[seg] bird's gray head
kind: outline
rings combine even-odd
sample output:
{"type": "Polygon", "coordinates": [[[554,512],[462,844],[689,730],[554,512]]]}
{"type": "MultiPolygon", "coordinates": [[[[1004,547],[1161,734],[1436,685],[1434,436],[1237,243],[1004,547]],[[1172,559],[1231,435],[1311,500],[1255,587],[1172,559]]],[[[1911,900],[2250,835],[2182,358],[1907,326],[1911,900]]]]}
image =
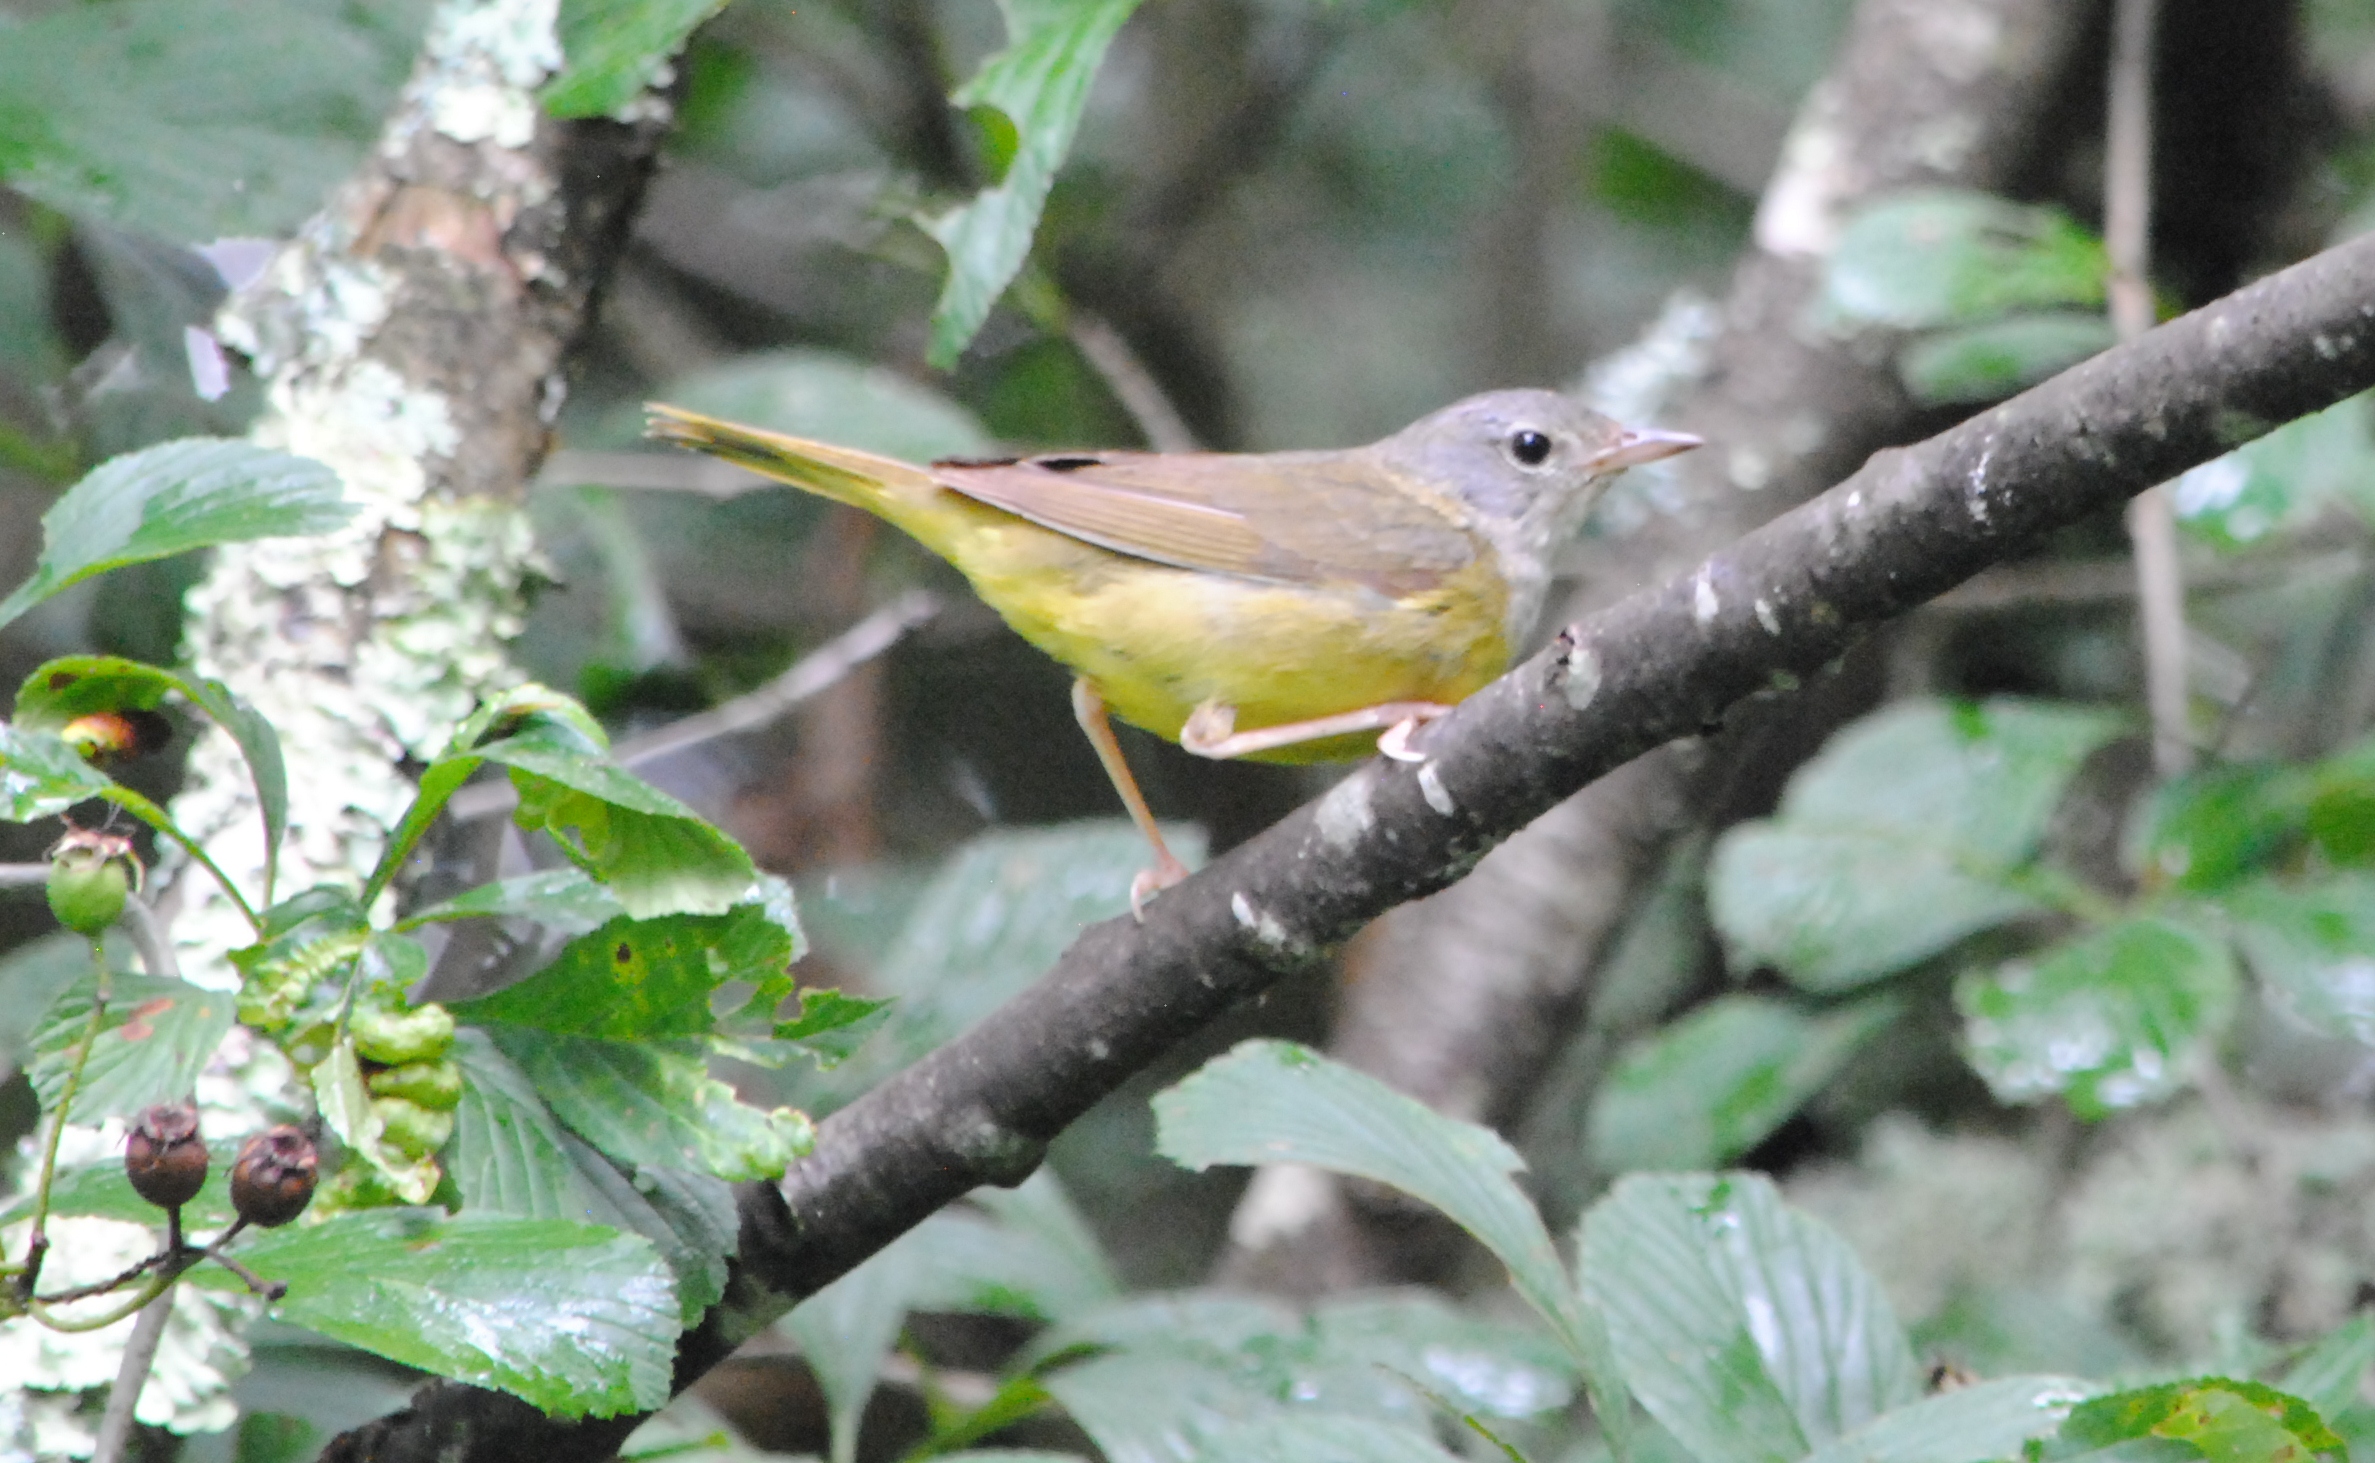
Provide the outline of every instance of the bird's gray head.
{"type": "Polygon", "coordinates": [[[1540,516],[1546,510],[1561,518],[1580,513],[1618,471],[1696,447],[1698,439],[1683,434],[1629,429],[1567,395],[1546,390],[1516,389],[1475,395],[1428,415],[1377,445],[1394,465],[1439,491],[1452,492],[1483,519],[1514,522],[1540,516]]]}
{"type": "Polygon", "coordinates": [[[1512,613],[1530,622],[1529,600],[1538,601],[1554,551],[1580,528],[1583,516],[1622,469],[1674,455],[1700,444],[1687,434],[1627,428],[1563,393],[1522,388],[1472,396],[1433,413],[1377,444],[1378,453],[1396,470],[1436,491],[1456,498],[1475,515],[1475,526],[1496,544],[1518,600],[1512,613]]]}

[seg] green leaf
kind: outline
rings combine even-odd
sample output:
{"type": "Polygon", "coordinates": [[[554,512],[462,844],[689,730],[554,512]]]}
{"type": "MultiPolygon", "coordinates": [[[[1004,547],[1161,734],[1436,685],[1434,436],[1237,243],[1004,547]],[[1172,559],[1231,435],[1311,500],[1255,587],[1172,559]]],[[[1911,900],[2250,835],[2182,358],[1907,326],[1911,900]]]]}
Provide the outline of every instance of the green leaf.
{"type": "Polygon", "coordinates": [[[1013,152],[999,179],[969,203],[922,224],[947,252],[951,272],[933,314],[929,361],[942,370],[952,366],[1024,263],[1052,182],[1070,148],[1090,88],[1109,42],[1135,9],[1138,0],[1000,0],[1009,40],[951,100],[962,109],[991,109],[1013,136],[1013,152]]]}
{"type": "Polygon", "coordinates": [[[396,925],[399,930],[409,930],[428,924],[474,918],[528,918],[570,937],[588,933],[625,914],[610,890],[574,865],[526,874],[479,886],[415,913],[396,925]]]}
{"type": "Polygon", "coordinates": [[[2208,768],[2157,788],[2140,823],[2134,859],[2147,886],[2171,887],[2194,894],[2224,889],[2279,857],[2300,836],[2305,812],[2303,780],[2291,769],[2271,764],[2231,763],[2208,768]]]}
{"type": "Polygon", "coordinates": [[[894,1003],[889,999],[869,999],[849,996],[834,988],[811,988],[800,991],[800,1013],[794,1020],[777,1024],[773,1039],[797,1044],[812,1054],[821,1066],[828,1069],[846,1060],[889,1020],[894,1003]]]}
{"type": "Polygon", "coordinates": [[[2306,820],[2309,836],[2323,854],[2334,863],[2349,866],[2375,865],[2375,739],[2369,739],[2336,753],[2311,768],[2306,820]]]}
{"type": "Polygon", "coordinates": [[[2363,1312],[2332,1331],[2294,1361],[2281,1378],[2282,1391],[2307,1403],[2323,1418],[2337,1418],[2359,1402],[2361,1384],[2370,1366],[2375,1366],[2375,1317],[2363,1312]]]}
{"type": "Polygon", "coordinates": [[[664,1166],[691,1169],[735,1181],[773,1179],[813,1146],[813,1128],[805,1116],[787,1107],[766,1111],[742,1103],[727,1085],[710,1077],[699,1051],[674,1050],[656,1041],[603,1041],[520,1027],[502,1027],[489,1033],[505,1055],[515,1062],[560,1121],[614,1161],[630,1167],[664,1166]]]}
{"type": "MultiPolygon", "coordinates": [[[[1122,1352],[1097,1357],[1050,1372],[1041,1382],[1111,1463],[1157,1463],[1181,1459],[1217,1463],[1233,1455],[1206,1444],[1236,1424],[1274,1416],[1283,1410],[1280,1404],[1209,1362],[1170,1348],[1146,1353],[1122,1352]]],[[[1362,1459],[1364,1454],[1324,1452],[1304,1455],[1307,1460],[1362,1459]]]]}
{"type": "Polygon", "coordinates": [[[1917,1400],[1889,1411],[1810,1454],[1804,1463],[1985,1463],[1990,1460],[2020,1457],[2026,1442],[2054,1433],[2076,1404],[2100,1391],[2098,1384],[2066,1377],[2016,1376],[1983,1381],[1917,1400]]]}
{"type": "MultiPolygon", "coordinates": [[[[110,993],[97,1039],[93,1042],[73,1104],[72,1120],[90,1125],[110,1116],[129,1116],[154,1103],[187,1099],[199,1073],[230,1031],[235,1001],[229,992],[208,990],[177,980],[114,972],[109,977],[110,993]]],[[[87,970],[51,1007],[35,1033],[28,1073],[44,1111],[53,1111],[90,1018],[97,975],[87,970]]]]}
{"type": "Polygon", "coordinates": [[[521,800],[514,821],[549,833],[575,863],[601,881],[629,914],[642,918],[678,913],[721,914],[746,897],[757,872],[740,846],[681,803],[608,760],[601,747],[574,743],[557,733],[553,722],[540,719],[502,740],[476,748],[478,756],[510,766],[521,800]]]}
{"type": "Polygon", "coordinates": [[[1979,404],[2006,399],[2108,348],[2116,338],[2106,317],[2099,313],[2042,312],[2017,314],[1991,322],[1942,331],[1910,343],[1896,357],[1899,378],[1914,401],[1930,406],[1979,404]]]}
{"type": "MultiPolygon", "coordinates": [[[[668,383],[658,396],[687,408],[769,430],[817,438],[914,462],[994,455],[999,443],[968,410],[943,395],[889,368],[823,350],[795,349],[754,353],[668,383]]],[[[632,411],[632,426],[620,434],[630,439],[642,436],[642,409],[632,411]]]]}
{"type": "Polygon", "coordinates": [[[1862,207],[1850,218],[1824,267],[1823,306],[1846,323],[1915,330],[1990,322],[2018,311],[2068,306],[2100,308],[2110,268],[2102,244],[2055,209],[2017,204],[1982,193],[1922,189],[1888,195],[1862,207]]]}
{"type": "Polygon", "coordinates": [[[2006,963],[1991,973],[1970,972],[1956,983],[1955,999],[1965,1018],[1968,1057],[2000,1100],[2018,1103],[2062,1092],[2078,1114],[2092,1118],[2163,1097],[2185,1085],[2191,1068],[2223,1030],[2236,996],[2236,975],[2225,945],[2167,920],[2140,917],[2050,948],[2033,958],[2006,963]]]}
{"type": "Polygon", "coordinates": [[[1635,1175],[1623,1177],[1586,1217],[1580,1250],[1584,1292],[1604,1316],[1624,1378],[1639,1401],[1702,1463],[1790,1463],[1920,1396],[1919,1369],[1880,1288],[1841,1239],[1811,1218],[1785,1207],[1771,1181],[1756,1175],[1635,1175]]]}
{"type": "Polygon", "coordinates": [[[1583,1318],[1554,1246],[1535,1209],[1508,1175],[1525,1166],[1515,1151],[1488,1129],[1452,1120],[1358,1072],[1289,1041],[1253,1040],[1241,1044],[1154,1098],[1159,1153],[1196,1172],[1217,1164],[1302,1163],[1398,1188],[1443,1212],[1485,1245],[1507,1266],[1516,1290],[1581,1354],[1583,1318]]]}
{"type": "Polygon", "coordinates": [[[70,585],[108,570],[231,542],[324,533],[346,524],[354,511],[335,472],[320,463],[235,440],[192,438],[162,444],[107,460],[57,500],[43,516],[44,548],[33,577],[0,603],[0,626],[70,585]]]}
{"type": "Polygon", "coordinates": [[[1604,1171],[1704,1168],[1731,1161],[1755,1146],[1819,1092],[1864,1043],[1894,1020],[1902,1008],[1893,1000],[1872,1000],[1826,1015],[1812,1015],[1786,1002],[1745,995],[1721,997],[1633,1045],[1618,1061],[1595,1099],[1589,1128],[1593,1162],[1604,1171]]]}
{"type": "Polygon", "coordinates": [[[712,995],[737,983],[748,983],[757,992],[744,1003],[768,1012],[791,992],[788,970],[795,953],[791,936],[763,903],[751,902],[722,915],[673,914],[651,919],[620,917],[568,943],[550,965],[514,985],[478,999],[454,1004],[458,1018],[481,1024],[498,1023],[576,1035],[617,1039],[707,1035],[719,1026],[712,995]]]}
{"type": "Polygon", "coordinates": [[[2271,1002],[2317,1030],[2375,1046],[2375,875],[2350,871],[2306,884],[2263,882],[2237,890],[2221,902],[2232,924],[2233,937],[2271,1002]]]}
{"type": "Polygon", "coordinates": [[[0,722],[0,820],[25,823],[56,814],[92,798],[106,795],[113,786],[112,780],[86,762],[70,745],[53,733],[32,731],[0,722]]]}
{"type": "Polygon", "coordinates": [[[120,0],[102,7],[64,7],[12,25],[0,54],[0,179],[64,213],[100,216],[160,237],[182,240],[285,235],[312,213],[364,156],[418,49],[426,7],[415,0],[385,0],[366,6],[321,5],[310,0],[120,0]]]}
{"type": "Polygon", "coordinates": [[[178,693],[190,701],[233,738],[249,768],[265,827],[266,899],[287,817],[288,797],[285,764],[277,733],[266,719],[217,680],[189,676],[119,657],[82,654],[50,660],[28,676],[18,692],[14,713],[20,726],[45,731],[60,731],[75,718],[103,711],[155,709],[169,694],[178,693]]]}
{"type": "Polygon", "coordinates": [[[675,1275],[682,1319],[689,1326],[724,1293],[726,1257],[738,1237],[731,1193],[724,1185],[655,1167],[626,1174],[592,1148],[566,1132],[525,1075],[477,1028],[458,1029],[452,1054],[468,1078],[452,1138],[441,1157],[470,1211],[518,1218],[588,1220],[649,1238],[675,1275]]]}
{"type": "Polygon", "coordinates": [[[724,7],[725,0],[563,0],[558,26],[565,62],[565,70],[546,85],[540,96],[547,111],[558,119],[616,116],[662,80],[671,60],[681,52],[692,30],[724,7]]]}
{"type": "MultiPolygon", "coordinates": [[[[647,1240],[596,1225],[414,1210],[346,1212],[315,1225],[293,1225],[245,1239],[232,1252],[259,1275],[289,1285],[276,1317],[387,1358],[453,1379],[508,1392],[557,1417],[608,1416],[655,1409],[668,1399],[679,1310],[670,1273],[647,1240]]],[[[214,1267],[199,1267],[191,1279],[219,1289],[239,1283],[214,1267]]]]}
{"type": "Polygon", "coordinates": [[[2224,1377],[2209,1377],[2118,1392],[2079,1404],[2064,1423],[2055,1445],[2044,1456],[2054,1459],[2146,1439],[2167,1439],[2189,1444],[2211,1463],[2304,1463],[2309,1454],[2343,1452],[2341,1442],[2305,1402],[2259,1383],[2224,1377]]]}
{"type": "Polygon", "coordinates": [[[0,955],[0,1069],[12,1069],[20,1064],[53,1005],[70,986],[90,973],[93,959],[87,938],[60,930],[25,942],[0,955]]]}
{"type": "Polygon", "coordinates": [[[1842,732],[1792,778],[1775,818],[1742,824],[1719,840],[1709,869],[1709,909],[1736,967],[1773,964],[1800,987],[1824,994],[1854,988],[1945,949],[1956,940],[2036,907],[2017,876],[2035,852],[2066,786],[2085,759],[2122,729],[2116,715],[2068,706],[1997,698],[1980,704],[1910,699],[1868,717],[1842,732]]]}
{"type": "Polygon", "coordinates": [[[2335,504],[2346,505],[2363,520],[2375,512],[2375,491],[2367,482],[2375,472],[2375,424],[2369,421],[2369,398],[2361,396],[2276,428],[2233,452],[2184,472],[2170,487],[2171,504],[2181,526],[2197,540],[2227,551],[2248,548],[2286,530],[2310,526],[2335,504]]]}
{"type": "Polygon", "coordinates": [[[1231,1463],[1317,1463],[1321,1460],[1356,1460],[1360,1463],[1457,1463],[1457,1457],[1436,1443],[1425,1428],[1401,1427],[1367,1417],[1292,1409],[1203,1430],[1199,1457],[1231,1463]]]}

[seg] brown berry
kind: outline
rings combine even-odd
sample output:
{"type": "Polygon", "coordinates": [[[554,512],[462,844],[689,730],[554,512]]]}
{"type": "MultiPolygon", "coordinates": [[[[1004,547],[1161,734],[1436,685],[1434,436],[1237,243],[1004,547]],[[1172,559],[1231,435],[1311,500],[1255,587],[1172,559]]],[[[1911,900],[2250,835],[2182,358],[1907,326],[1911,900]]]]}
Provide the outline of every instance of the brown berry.
{"type": "Polygon", "coordinates": [[[164,1209],[176,1209],[191,1201],[202,1188],[209,1170],[209,1153],[199,1133],[199,1114],[193,1102],[153,1105],[138,1115],[128,1131],[125,1158],[125,1171],[134,1190],[147,1201],[164,1209]]]}
{"type": "Polygon", "coordinates": [[[236,1213],[248,1223],[267,1228],[286,1224],[302,1213],[313,1198],[318,1175],[318,1156],[314,1145],[301,1129],[283,1124],[249,1138],[240,1149],[231,1173],[230,1196],[236,1213]]]}

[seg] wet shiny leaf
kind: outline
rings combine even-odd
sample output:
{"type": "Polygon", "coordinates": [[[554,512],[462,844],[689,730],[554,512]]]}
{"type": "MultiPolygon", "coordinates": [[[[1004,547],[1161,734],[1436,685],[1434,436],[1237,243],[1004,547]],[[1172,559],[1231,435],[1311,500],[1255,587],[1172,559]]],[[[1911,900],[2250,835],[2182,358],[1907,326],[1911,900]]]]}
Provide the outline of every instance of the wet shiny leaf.
{"type": "Polygon", "coordinates": [[[773,1179],[813,1145],[813,1128],[805,1116],[789,1108],[765,1110],[743,1104],[726,1084],[710,1077],[701,1050],[648,1040],[606,1041],[522,1027],[502,1026],[489,1032],[497,1046],[518,1066],[563,1124],[616,1162],[629,1167],[664,1166],[702,1172],[733,1181],[773,1179]]]}
{"type": "MultiPolygon", "coordinates": [[[[228,1034],[234,1016],[233,994],[205,989],[184,982],[116,971],[109,977],[109,997],[73,1102],[73,1121],[89,1124],[110,1116],[128,1116],[154,1103],[183,1100],[192,1093],[198,1074],[228,1034]]],[[[85,974],[51,1006],[34,1033],[28,1073],[45,1112],[54,1110],[76,1050],[88,1028],[96,979],[88,970],[87,944],[85,974]]]]}
{"type": "MultiPolygon", "coordinates": [[[[607,1416],[653,1409],[667,1401],[680,1312],[670,1272],[647,1240],[598,1225],[416,1210],[378,1210],[341,1213],[317,1225],[293,1225],[240,1241],[233,1253],[258,1273],[290,1288],[274,1310],[276,1318],[438,1375],[511,1393],[556,1416],[607,1416]]],[[[202,1266],[191,1278],[218,1289],[236,1287],[235,1278],[202,1266]]]]}
{"type": "Polygon", "coordinates": [[[1736,994],[1719,998],[1631,1046],[1619,1059],[1595,1101],[1590,1121],[1591,1156],[1601,1171],[1708,1168],[1729,1162],[1754,1147],[1826,1085],[1864,1043],[1895,1019],[1901,1007],[1889,999],[1869,1001],[1832,1014],[1815,1014],[1778,1000],[1736,994]]]}
{"type": "Polygon", "coordinates": [[[2347,873],[2308,883],[2263,882],[2238,890],[2221,902],[2232,922],[2234,939],[2270,1000],[2314,1029],[2375,1045],[2375,875],[2347,873]]]}
{"type": "Polygon", "coordinates": [[[1964,1015],[1969,1059],[2001,1100],[2019,1104],[2062,1093],[2081,1116],[2095,1117],[2170,1095],[2187,1083],[2190,1066],[2224,1030],[2236,996],[2237,976],[2225,944],[2167,920],[2140,917],[2049,948],[2033,957],[1967,975],[1956,984],[1956,1003],[1964,1015]]]}
{"type": "Polygon", "coordinates": [[[1784,1205],[1773,1183],[1757,1174],[1627,1175],[1585,1216],[1581,1244],[1582,1289],[1606,1321],[1623,1376],[1644,1407],[1702,1463],[1791,1463],[1921,1396],[1919,1373],[1909,1345],[1878,1284],[1833,1231],[1784,1205]]]}

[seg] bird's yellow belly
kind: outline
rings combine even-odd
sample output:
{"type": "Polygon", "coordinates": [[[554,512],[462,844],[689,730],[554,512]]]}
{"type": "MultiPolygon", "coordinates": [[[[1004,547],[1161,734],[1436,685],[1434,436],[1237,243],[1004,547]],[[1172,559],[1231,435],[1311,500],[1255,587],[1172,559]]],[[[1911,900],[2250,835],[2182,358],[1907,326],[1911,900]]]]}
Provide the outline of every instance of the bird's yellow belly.
{"type": "MultiPolygon", "coordinates": [[[[1313,719],[1393,701],[1457,702],[1500,674],[1510,659],[1504,624],[1508,591],[1489,564],[1480,564],[1421,594],[1397,599],[1357,585],[1281,585],[1182,570],[1092,551],[1053,575],[1044,562],[995,562],[1005,555],[978,555],[969,574],[982,596],[1026,639],[1087,679],[1122,719],[1176,742],[1189,715],[1207,701],[1233,707],[1238,732],[1313,719]]],[[[1372,731],[1256,754],[1256,760],[1300,763],[1358,758],[1374,750],[1372,731]]]]}

